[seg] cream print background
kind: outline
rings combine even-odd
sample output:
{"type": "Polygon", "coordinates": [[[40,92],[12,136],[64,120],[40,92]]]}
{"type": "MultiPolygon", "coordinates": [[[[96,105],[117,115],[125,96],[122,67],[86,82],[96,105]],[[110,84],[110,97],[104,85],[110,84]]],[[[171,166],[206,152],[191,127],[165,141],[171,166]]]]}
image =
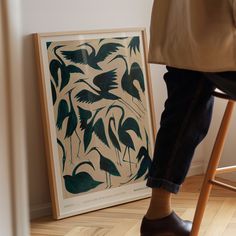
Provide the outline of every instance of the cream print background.
{"type": "MultiPolygon", "coordinates": [[[[61,128],[55,127],[57,132],[59,161],[61,169],[61,174],[63,193],[65,199],[88,193],[144,181],[147,175],[151,160],[150,158],[153,151],[149,121],[147,91],[144,81],[146,77],[140,51],[139,36],[135,37],[130,37],[83,40],[73,41],[47,42],[48,57],[50,65],[51,79],[51,83],[54,105],[54,113],[55,121],[61,124],[61,128]],[[91,100],[91,92],[97,96],[101,96],[101,89],[97,86],[95,81],[99,81],[100,87],[112,82],[112,89],[106,91],[121,98],[117,99],[102,98],[97,101],[89,102],[84,100],[91,100]],[[128,79],[133,79],[132,85],[138,90],[140,101],[123,89],[124,84],[128,85],[128,79]],[[126,129],[126,135],[130,137],[135,149],[127,148],[128,142],[126,144],[121,142],[119,134],[119,129],[126,129]],[[120,151],[112,143],[112,138],[109,134],[110,128],[119,143],[120,151]],[[91,133],[91,139],[85,151],[84,142],[88,133],[91,133]],[[104,55],[98,63],[94,63],[95,59],[91,56],[99,56],[99,52],[104,55]],[[77,95],[84,90],[90,91],[87,93],[83,92],[83,97],[77,95]],[[122,109],[115,105],[122,107],[124,112],[123,122],[121,121],[122,115],[122,109]],[[125,127],[119,127],[119,122],[125,123],[125,127]],[[67,130],[70,130],[71,135],[66,137],[67,130]],[[105,144],[101,138],[105,136],[107,141],[105,144]],[[95,130],[87,128],[90,124],[95,130]],[[130,73],[133,68],[134,74],[130,73]],[[95,49],[95,55],[92,54],[95,49]],[[127,74],[132,76],[126,77],[127,74]],[[103,47],[103,51],[99,50],[103,47]],[[143,84],[139,83],[143,80],[143,84]],[[83,125],[85,129],[81,129],[83,125]]],[[[126,86],[130,89],[133,86],[126,86]]]]}

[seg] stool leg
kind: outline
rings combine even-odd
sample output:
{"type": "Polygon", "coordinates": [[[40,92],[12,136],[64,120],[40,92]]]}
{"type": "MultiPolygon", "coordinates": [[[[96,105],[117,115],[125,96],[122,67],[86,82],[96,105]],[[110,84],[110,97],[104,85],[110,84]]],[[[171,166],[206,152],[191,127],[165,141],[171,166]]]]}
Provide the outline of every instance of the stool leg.
{"type": "Polygon", "coordinates": [[[227,132],[229,127],[230,119],[232,116],[233,109],[234,105],[234,101],[229,101],[226,108],[223,119],[222,120],[220,128],[218,132],[217,136],[208,165],[207,169],[201,189],[196,209],[193,221],[192,231],[191,232],[191,236],[196,236],[198,235],[201,223],[208,199],[211,191],[212,185],[209,181],[213,179],[215,175],[222,152],[226,137],[227,132]]]}

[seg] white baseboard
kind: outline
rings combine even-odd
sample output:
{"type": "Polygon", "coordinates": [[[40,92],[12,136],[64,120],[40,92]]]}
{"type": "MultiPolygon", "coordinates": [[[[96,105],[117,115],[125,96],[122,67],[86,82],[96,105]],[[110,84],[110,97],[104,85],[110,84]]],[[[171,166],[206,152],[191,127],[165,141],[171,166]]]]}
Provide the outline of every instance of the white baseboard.
{"type": "MultiPolygon", "coordinates": [[[[30,218],[33,219],[34,219],[50,215],[52,214],[51,203],[44,203],[46,204],[42,204],[33,206],[30,207],[30,218]]],[[[204,170],[204,163],[202,162],[194,162],[196,163],[192,163],[187,176],[191,176],[196,175],[203,174],[204,170]]]]}
{"type": "Polygon", "coordinates": [[[30,207],[30,218],[31,220],[34,219],[50,215],[52,215],[51,203],[43,203],[45,204],[41,204],[33,206],[30,207]]]}
{"type": "Polygon", "coordinates": [[[190,176],[199,175],[204,173],[204,163],[203,161],[199,161],[197,162],[193,162],[191,165],[187,175],[188,177],[190,176]]]}

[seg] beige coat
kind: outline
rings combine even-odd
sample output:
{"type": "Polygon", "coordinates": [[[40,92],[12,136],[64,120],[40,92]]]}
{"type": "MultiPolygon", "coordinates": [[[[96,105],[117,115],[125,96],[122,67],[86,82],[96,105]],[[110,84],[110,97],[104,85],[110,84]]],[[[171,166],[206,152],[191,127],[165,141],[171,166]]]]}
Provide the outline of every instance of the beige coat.
{"type": "Polygon", "coordinates": [[[210,72],[236,70],[236,0],[154,0],[152,12],[150,31],[150,39],[148,61],[151,63],[156,63],[163,64],[179,68],[183,68],[210,72]]]}

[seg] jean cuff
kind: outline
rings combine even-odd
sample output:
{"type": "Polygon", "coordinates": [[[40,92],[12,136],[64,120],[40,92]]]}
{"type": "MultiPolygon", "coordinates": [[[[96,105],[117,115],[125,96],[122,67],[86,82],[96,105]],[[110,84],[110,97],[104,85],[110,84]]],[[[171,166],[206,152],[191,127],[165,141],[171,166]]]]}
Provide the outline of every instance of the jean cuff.
{"type": "Polygon", "coordinates": [[[146,185],[147,186],[151,188],[161,188],[159,187],[163,188],[168,191],[172,193],[178,193],[179,190],[181,185],[176,184],[165,179],[158,178],[154,178],[149,176],[147,180],[146,185]]]}

